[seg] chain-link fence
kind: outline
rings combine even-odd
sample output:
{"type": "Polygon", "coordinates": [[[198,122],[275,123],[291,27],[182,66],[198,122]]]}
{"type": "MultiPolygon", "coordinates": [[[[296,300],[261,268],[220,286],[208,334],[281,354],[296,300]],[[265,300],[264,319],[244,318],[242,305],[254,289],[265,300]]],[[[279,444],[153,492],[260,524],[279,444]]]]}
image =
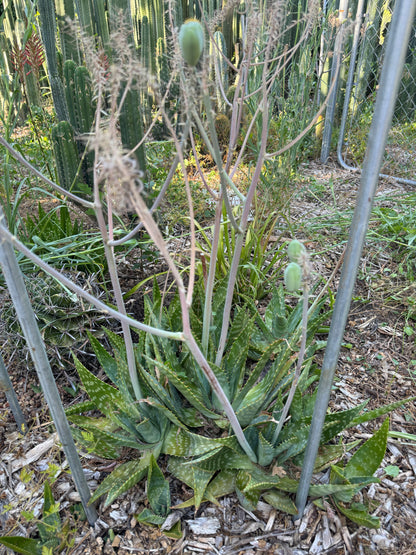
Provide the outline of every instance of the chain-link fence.
{"type": "MultiPolygon", "coordinates": [[[[346,77],[344,104],[338,142],[338,162],[347,169],[361,169],[367,145],[367,137],[373,114],[375,99],[384,58],[386,39],[396,2],[392,0],[357,0],[349,7],[356,11],[356,27],[350,44],[345,47],[350,48],[348,73],[346,77]]],[[[413,26],[392,125],[387,142],[382,174],[416,185],[416,19],[413,26]]]]}

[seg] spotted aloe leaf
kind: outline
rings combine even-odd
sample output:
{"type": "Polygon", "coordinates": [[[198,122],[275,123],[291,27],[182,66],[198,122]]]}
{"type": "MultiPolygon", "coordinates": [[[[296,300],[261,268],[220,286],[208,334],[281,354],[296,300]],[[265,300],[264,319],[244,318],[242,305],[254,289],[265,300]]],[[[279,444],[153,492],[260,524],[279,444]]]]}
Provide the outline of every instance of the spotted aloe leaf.
{"type": "Polygon", "coordinates": [[[274,457],[274,448],[271,443],[267,441],[264,437],[262,433],[259,433],[259,438],[257,450],[258,463],[262,466],[268,466],[272,461],[274,457]]]}
{"type": "Polygon", "coordinates": [[[162,403],[155,399],[148,397],[145,402],[149,404],[155,408],[162,414],[171,422],[176,426],[187,430],[187,426],[183,423],[185,422],[179,420],[175,413],[172,411],[162,403]]]}
{"type": "Polygon", "coordinates": [[[166,415],[170,420],[175,419],[178,426],[187,428],[186,421],[187,414],[182,407],[178,406],[179,404],[174,397],[171,396],[166,388],[164,388],[156,378],[141,365],[139,365],[140,373],[157,398],[157,401],[153,400],[148,396],[147,402],[149,402],[153,405],[157,405],[159,409],[162,405],[165,411],[169,411],[169,417],[166,413],[166,415]]]}
{"type": "Polygon", "coordinates": [[[281,464],[288,459],[297,455],[303,452],[306,446],[310,427],[309,425],[299,425],[295,426],[288,426],[288,431],[283,428],[282,441],[275,449],[276,455],[279,455],[278,462],[281,464]]]}
{"type": "Polygon", "coordinates": [[[359,491],[360,487],[352,484],[330,484],[312,485],[309,490],[309,494],[312,498],[316,497],[318,498],[325,497],[331,495],[335,495],[339,496],[338,498],[343,500],[346,502],[350,501],[355,494],[359,491]]]}
{"type": "Polygon", "coordinates": [[[287,325],[285,295],[283,287],[280,285],[278,289],[274,289],[271,299],[266,309],[264,316],[264,321],[269,330],[273,332],[274,337],[283,337],[286,331],[287,325]]]}
{"type": "Polygon", "coordinates": [[[109,417],[115,413],[113,412],[125,404],[122,396],[118,390],[112,386],[103,382],[86,369],[84,365],[74,356],[74,360],[76,368],[88,395],[98,409],[105,415],[109,417]]]}
{"type": "Polygon", "coordinates": [[[233,404],[233,406],[238,407],[243,399],[255,384],[259,378],[262,372],[268,363],[270,363],[270,360],[274,359],[276,355],[281,349],[282,345],[282,339],[278,339],[271,342],[265,349],[262,353],[255,367],[251,371],[246,382],[237,394],[233,404]]]}
{"type": "Polygon", "coordinates": [[[116,386],[118,381],[117,370],[117,362],[107,351],[93,335],[87,331],[87,334],[89,338],[91,345],[98,360],[105,373],[116,386]]]}
{"type": "Polygon", "coordinates": [[[42,551],[42,547],[39,540],[34,539],[30,538],[26,538],[19,536],[4,536],[0,538],[0,544],[11,550],[15,553],[19,553],[25,555],[41,555],[42,551]]]}
{"type": "Polygon", "coordinates": [[[239,500],[242,506],[246,509],[251,511],[255,510],[260,497],[261,491],[260,489],[255,489],[255,488],[247,490],[245,489],[251,477],[249,473],[245,471],[239,471],[236,476],[235,483],[235,490],[237,494],[239,500]]]}
{"type": "Polygon", "coordinates": [[[357,416],[349,423],[348,427],[356,426],[360,424],[364,423],[384,415],[398,408],[401,408],[405,403],[412,402],[416,400],[416,396],[414,396],[409,398],[391,403],[363,413],[357,416]]]}
{"type": "Polygon", "coordinates": [[[350,426],[351,424],[360,413],[363,409],[367,403],[367,400],[356,407],[347,410],[334,413],[326,416],[324,428],[322,432],[321,441],[322,444],[327,443],[331,439],[350,426]]]}
{"type": "Polygon", "coordinates": [[[65,410],[65,412],[68,417],[72,415],[76,415],[89,411],[96,409],[96,406],[94,402],[90,400],[84,402],[78,403],[69,407],[65,410]]]}
{"type": "Polygon", "coordinates": [[[142,479],[146,474],[151,463],[152,457],[158,456],[160,452],[160,445],[151,452],[145,452],[140,460],[133,460],[123,464],[118,467],[108,476],[104,480],[95,491],[92,496],[90,502],[94,502],[107,492],[107,497],[105,503],[105,507],[112,503],[118,496],[132,487],[142,479]]]}
{"type": "Polygon", "coordinates": [[[193,503],[196,509],[198,509],[203,499],[208,485],[216,471],[204,469],[197,465],[189,465],[181,459],[171,459],[169,463],[169,471],[173,473],[180,480],[191,488],[192,488],[194,492],[193,503]]]}
{"type": "Polygon", "coordinates": [[[270,392],[268,380],[265,379],[250,390],[239,406],[236,412],[237,417],[242,427],[249,425],[252,421],[261,411],[270,392]]]}
{"type": "Polygon", "coordinates": [[[197,457],[216,449],[220,446],[225,446],[240,452],[239,446],[235,436],[231,436],[222,438],[209,438],[172,427],[166,435],[163,447],[163,453],[179,457],[197,457]]]}
{"type": "Polygon", "coordinates": [[[232,401],[236,393],[241,386],[243,381],[246,369],[247,358],[249,347],[249,341],[254,325],[254,318],[248,319],[247,315],[247,321],[245,326],[238,335],[229,349],[224,360],[224,367],[229,377],[230,389],[229,398],[232,401]]]}
{"type": "Polygon", "coordinates": [[[336,444],[324,445],[320,447],[316,458],[315,463],[314,472],[321,472],[330,466],[335,464],[349,451],[355,447],[360,443],[360,440],[359,440],[345,444],[340,443],[336,444]]]}
{"type": "MultiPolygon", "coordinates": [[[[206,488],[202,501],[209,501],[217,505],[218,505],[217,499],[235,492],[235,486],[236,470],[223,470],[213,478],[206,488]]],[[[195,498],[193,495],[191,498],[175,507],[176,509],[191,507],[195,505],[195,498]]],[[[171,464],[174,459],[169,460],[169,468],[174,476],[175,474],[175,469],[171,467],[171,464]]]]}
{"type": "Polygon", "coordinates": [[[223,469],[243,469],[250,470],[253,468],[253,464],[244,453],[234,451],[226,447],[220,447],[209,452],[197,458],[192,459],[183,463],[186,466],[197,465],[205,470],[210,470],[217,471],[223,469]]]}
{"type": "Polygon", "coordinates": [[[189,377],[184,374],[180,375],[176,369],[172,369],[168,364],[163,364],[158,361],[150,359],[146,356],[148,363],[157,367],[182,394],[188,401],[204,415],[209,418],[218,418],[221,416],[207,408],[208,400],[204,398],[202,390],[196,384],[191,381],[189,377]]]}
{"type": "Polygon", "coordinates": [[[348,487],[342,488],[335,492],[332,492],[334,500],[344,502],[351,502],[354,495],[366,486],[372,483],[379,483],[379,479],[372,476],[356,476],[349,478],[345,476],[345,469],[342,468],[336,465],[331,465],[330,486],[335,485],[344,485],[348,487]]]}
{"type": "Polygon", "coordinates": [[[151,454],[150,463],[148,469],[147,492],[148,499],[151,507],[156,514],[161,516],[165,516],[168,514],[170,506],[170,495],[169,482],[164,477],[162,472],[159,467],[153,454],[151,454]]]}
{"type": "Polygon", "coordinates": [[[163,524],[167,517],[155,514],[152,510],[145,508],[141,513],[136,516],[137,521],[142,523],[145,524],[160,526],[163,524]]]}
{"type": "Polygon", "coordinates": [[[384,457],[386,449],[389,426],[389,420],[387,417],[379,429],[379,430],[358,449],[348,462],[344,469],[343,473],[346,478],[350,479],[354,477],[367,476],[373,475],[380,465],[384,457]]]}
{"type": "Polygon", "coordinates": [[[336,505],[339,511],[345,515],[346,517],[360,526],[364,526],[370,528],[376,529],[380,527],[380,518],[376,517],[370,515],[365,507],[359,507],[357,508],[353,506],[349,509],[340,503],[337,502],[336,505]]]}
{"type": "Polygon", "coordinates": [[[267,490],[274,487],[278,487],[278,485],[282,479],[278,476],[273,476],[258,467],[255,467],[250,470],[243,470],[239,471],[238,476],[238,482],[243,492],[247,493],[254,490],[262,491],[263,490],[267,490]]]}
{"type": "Polygon", "coordinates": [[[68,418],[71,422],[83,430],[90,432],[92,437],[90,441],[80,441],[85,445],[87,445],[88,449],[98,455],[99,450],[101,454],[108,449],[109,453],[104,458],[113,458],[118,456],[113,453],[119,453],[120,447],[128,447],[138,449],[140,448],[139,443],[129,435],[117,431],[118,426],[114,422],[107,418],[98,418],[79,415],[70,415],[68,418]]]}
{"type": "Polygon", "coordinates": [[[269,504],[273,507],[288,514],[296,515],[298,511],[292,499],[280,491],[273,489],[262,495],[262,498],[269,504]]]}

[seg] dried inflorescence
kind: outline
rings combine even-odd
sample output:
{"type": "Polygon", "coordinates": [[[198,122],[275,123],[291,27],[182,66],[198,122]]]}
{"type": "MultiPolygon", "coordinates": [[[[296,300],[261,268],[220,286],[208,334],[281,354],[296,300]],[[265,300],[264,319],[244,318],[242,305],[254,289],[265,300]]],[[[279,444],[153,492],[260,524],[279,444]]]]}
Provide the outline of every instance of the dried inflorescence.
{"type": "Polygon", "coordinates": [[[131,187],[138,187],[140,193],[143,189],[143,173],[139,168],[136,159],[123,152],[121,142],[118,134],[114,126],[106,126],[101,128],[99,133],[94,135],[91,140],[91,149],[95,151],[97,164],[96,167],[96,174],[98,182],[104,184],[106,192],[116,212],[120,214],[129,210],[131,205],[129,195],[131,187]]]}

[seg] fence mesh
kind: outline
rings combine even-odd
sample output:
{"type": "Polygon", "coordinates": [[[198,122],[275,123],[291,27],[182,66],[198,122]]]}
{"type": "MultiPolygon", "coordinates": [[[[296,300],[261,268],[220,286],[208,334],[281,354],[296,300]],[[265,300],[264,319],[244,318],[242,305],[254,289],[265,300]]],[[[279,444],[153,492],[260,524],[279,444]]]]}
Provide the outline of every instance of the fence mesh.
{"type": "MultiPolygon", "coordinates": [[[[338,160],[345,167],[359,169],[362,165],[367,144],[367,138],[372,118],[381,70],[383,63],[386,39],[395,3],[391,0],[360,0],[356,3],[356,31],[347,48],[349,48],[349,67],[345,85],[345,98],[338,145],[338,160]]],[[[382,173],[416,185],[416,19],[415,19],[409,44],[399,93],[396,104],[394,116],[386,147],[382,173]]]]}

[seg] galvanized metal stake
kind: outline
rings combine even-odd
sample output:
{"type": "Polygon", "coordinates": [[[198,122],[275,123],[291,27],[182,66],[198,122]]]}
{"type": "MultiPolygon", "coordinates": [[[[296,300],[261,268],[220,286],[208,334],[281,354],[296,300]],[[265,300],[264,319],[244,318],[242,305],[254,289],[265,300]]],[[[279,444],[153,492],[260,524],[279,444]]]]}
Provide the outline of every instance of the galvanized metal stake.
{"type": "Polygon", "coordinates": [[[330,329],[326,351],[324,357],[315,405],[296,501],[298,512],[297,519],[303,515],[328,404],[342,340],[362,250],[384,153],[388,132],[390,128],[399,87],[411,29],[416,10],[416,0],[402,0],[396,3],[390,29],[373,118],[369,134],[368,145],[365,157],[358,200],[353,219],[330,329]]]}
{"type": "Polygon", "coordinates": [[[324,127],[322,140],[321,155],[320,159],[321,163],[326,163],[329,156],[332,135],[333,123],[335,113],[338,88],[339,77],[343,47],[344,35],[341,25],[346,19],[348,11],[348,0],[340,0],[339,5],[339,12],[338,21],[340,26],[340,30],[337,35],[335,41],[332,63],[331,76],[330,82],[333,83],[335,80],[335,85],[328,103],[325,114],[324,127]]]}
{"type": "Polygon", "coordinates": [[[3,361],[1,354],[0,355],[0,392],[4,392],[15,420],[18,426],[19,431],[23,434],[25,434],[27,430],[27,425],[22,411],[18,401],[17,397],[3,361]]]}
{"type": "MultiPolygon", "coordinates": [[[[90,493],[65,413],[49,362],[43,342],[26,289],[21,271],[19,267],[11,244],[5,240],[0,240],[0,262],[8,289],[32,357],[39,379],[43,391],[63,449],[68,461],[75,484],[79,494],[89,523],[93,525],[98,517],[95,507],[88,504],[90,493]]],[[[0,206],[0,226],[4,228],[5,222],[4,215],[0,206]]]]}

